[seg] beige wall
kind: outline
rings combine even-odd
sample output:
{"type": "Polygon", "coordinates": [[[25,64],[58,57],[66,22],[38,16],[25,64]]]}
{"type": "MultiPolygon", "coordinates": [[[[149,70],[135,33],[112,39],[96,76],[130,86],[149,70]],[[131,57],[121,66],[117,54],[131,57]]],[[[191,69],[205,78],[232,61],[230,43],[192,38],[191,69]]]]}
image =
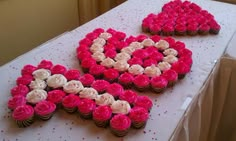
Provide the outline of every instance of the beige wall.
{"type": "Polygon", "coordinates": [[[77,0],[0,0],[0,65],[1,65],[28,51],[46,41],[66,31],[73,29],[78,26],[78,4],[77,0]]]}

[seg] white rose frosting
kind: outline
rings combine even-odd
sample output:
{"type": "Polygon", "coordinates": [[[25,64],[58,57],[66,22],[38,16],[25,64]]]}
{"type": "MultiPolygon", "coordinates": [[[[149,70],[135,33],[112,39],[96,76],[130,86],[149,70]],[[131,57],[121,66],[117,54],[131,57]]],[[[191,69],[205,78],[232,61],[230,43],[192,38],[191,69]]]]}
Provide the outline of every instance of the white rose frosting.
{"type": "Polygon", "coordinates": [[[113,67],[113,66],[115,62],[114,60],[108,57],[109,58],[104,59],[101,63],[101,65],[102,65],[109,68],[113,67]]]}
{"type": "Polygon", "coordinates": [[[122,53],[118,53],[114,59],[117,61],[123,61],[121,60],[126,61],[127,61],[132,57],[130,55],[124,52],[120,52],[122,53]]]}
{"type": "Polygon", "coordinates": [[[155,43],[152,39],[148,38],[149,39],[145,39],[142,41],[142,45],[145,46],[153,46],[155,43]]]}
{"type": "Polygon", "coordinates": [[[142,43],[138,42],[132,42],[129,46],[135,49],[135,50],[140,49],[142,49],[144,46],[143,47],[142,43]]]}
{"type": "Polygon", "coordinates": [[[160,39],[162,40],[158,40],[160,41],[155,44],[155,45],[158,49],[163,50],[167,49],[168,47],[169,49],[169,43],[167,41],[160,39]]]}
{"type": "Polygon", "coordinates": [[[149,66],[145,68],[144,73],[149,77],[153,77],[161,75],[161,72],[159,68],[154,65],[150,66],[149,66]]]}
{"type": "Polygon", "coordinates": [[[93,43],[101,44],[103,47],[106,43],[106,40],[102,38],[95,38],[97,39],[93,40],[93,43]]]}
{"type": "Polygon", "coordinates": [[[167,62],[161,62],[159,63],[158,64],[158,68],[162,71],[163,71],[167,70],[171,68],[171,65],[167,62]]]}
{"type": "Polygon", "coordinates": [[[47,96],[47,92],[45,90],[39,89],[35,89],[31,91],[26,95],[26,98],[27,102],[34,104],[35,104],[43,100],[46,100],[47,96]]]}
{"type": "Polygon", "coordinates": [[[63,86],[63,89],[66,93],[75,94],[79,93],[82,89],[83,90],[84,87],[80,81],[76,80],[72,80],[68,82],[63,86]]]}
{"type": "Polygon", "coordinates": [[[129,68],[129,64],[125,61],[118,61],[114,63],[114,68],[119,71],[125,71],[129,68]]]}
{"type": "Polygon", "coordinates": [[[99,52],[95,52],[92,56],[97,62],[101,62],[102,61],[106,58],[104,54],[105,53],[99,52]]]}
{"type": "Polygon", "coordinates": [[[132,54],[135,50],[133,47],[129,46],[124,48],[120,51],[126,53],[130,55],[132,55],[132,54]]]}
{"type": "Polygon", "coordinates": [[[47,69],[39,69],[37,70],[36,70],[32,73],[35,79],[39,79],[44,80],[48,78],[50,75],[51,77],[51,71],[47,69]]]}
{"type": "Polygon", "coordinates": [[[97,43],[96,43],[92,44],[92,46],[90,47],[90,51],[93,53],[98,52],[103,52],[104,50],[104,49],[102,45],[97,43]]]}
{"type": "Polygon", "coordinates": [[[96,99],[98,95],[98,92],[93,88],[84,88],[79,94],[79,95],[81,98],[96,99]]]}
{"type": "Polygon", "coordinates": [[[137,64],[133,65],[128,69],[128,72],[132,74],[137,75],[143,74],[144,70],[145,69],[141,66],[137,64]]]}
{"type": "Polygon", "coordinates": [[[112,112],[112,113],[119,114],[128,114],[131,108],[129,103],[126,101],[120,100],[116,100],[118,101],[113,102],[111,106],[112,112]]]}
{"type": "Polygon", "coordinates": [[[163,58],[164,63],[165,62],[167,62],[171,64],[179,60],[178,59],[178,58],[173,55],[169,55],[163,58]]]}
{"type": "Polygon", "coordinates": [[[32,81],[31,82],[29,85],[30,89],[45,89],[47,86],[45,81],[40,79],[34,79],[36,80],[32,81]]]}
{"type": "Polygon", "coordinates": [[[98,95],[96,99],[95,100],[96,104],[101,106],[104,105],[111,105],[114,104],[112,103],[116,101],[115,100],[114,98],[111,94],[107,93],[103,93],[105,94],[98,95]]]}
{"type": "Polygon", "coordinates": [[[112,37],[112,34],[111,34],[107,32],[104,32],[100,34],[99,37],[104,39],[107,40],[111,37],[112,37]]]}
{"type": "Polygon", "coordinates": [[[53,75],[48,77],[47,81],[46,81],[49,87],[51,87],[55,89],[56,88],[63,87],[64,85],[65,83],[66,85],[67,79],[61,74],[55,74],[53,75]]]}
{"type": "Polygon", "coordinates": [[[164,50],[163,54],[167,56],[167,55],[171,55],[176,56],[178,55],[178,53],[175,49],[171,48],[167,48],[169,49],[164,50]]]}

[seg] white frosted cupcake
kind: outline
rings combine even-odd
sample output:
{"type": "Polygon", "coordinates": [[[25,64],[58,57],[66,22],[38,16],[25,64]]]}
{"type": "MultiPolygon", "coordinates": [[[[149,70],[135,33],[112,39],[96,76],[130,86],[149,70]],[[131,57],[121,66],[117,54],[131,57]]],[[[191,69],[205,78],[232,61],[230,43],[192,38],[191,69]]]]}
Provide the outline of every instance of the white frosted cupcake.
{"type": "Polygon", "coordinates": [[[33,105],[36,104],[41,101],[46,100],[47,96],[47,92],[45,90],[39,89],[35,89],[31,91],[26,95],[26,98],[27,102],[33,105]]]}
{"type": "Polygon", "coordinates": [[[84,89],[84,87],[82,83],[80,81],[76,80],[72,80],[68,82],[63,86],[63,90],[67,93],[73,94],[77,94],[84,89]]]}

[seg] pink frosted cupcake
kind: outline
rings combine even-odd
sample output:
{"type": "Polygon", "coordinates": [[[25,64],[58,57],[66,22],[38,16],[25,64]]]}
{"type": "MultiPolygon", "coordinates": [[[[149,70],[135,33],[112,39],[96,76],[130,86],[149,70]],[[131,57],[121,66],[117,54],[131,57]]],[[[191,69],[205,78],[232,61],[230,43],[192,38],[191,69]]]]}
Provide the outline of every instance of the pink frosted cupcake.
{"type": "Polygon", "coordinates": [[[141,107],[136,107],[132,108],[129,114],[129,118],[131,119],[132,125],[133,127],[138,129],[143,127],[145,126],[147,121],[149,117],[149,113],[148,112],[145,108],[141,107]]]}
{"type": "Polygon", "coordinates": [[[96,105],[94,101],[90,99],[88,99],[84,98],[86,99],[81,99],[79,103],[78,104],[78,112],[79,112],[81,117],[87,119],[91,118],[92,116],[92,114],[94,110],[96,107],[96,105]]]}
{"type": "Polygon", "coordinates": [[[34,66],[29,64],[30,65],[25,65],[21,71],[21,74],[24,75],[32,75],[32,73],[38,68],[34,66]]]}
{"type": "Polygon", "coordinates": [[[83,70],[83,72],[88,72],[91,66],[94,66],[96,64],[96,60],[90,57],[88,58],[86,58],[81,61],[81,66],[83,70]]]}
{"type": "Polygon", "coordinates": [[[111,84],[107,81],[103,80],[97,80],[93,82],[91,86],[96,90],[97,90],[98,93],[104,93],[110,85],[111,84]]]}
{"type": "Polygon", "coordinates": [[[208,34],[210,30],[210,26],[207,24],[203,24],[199,26],[199,28],[198,32],[200,35],[204,35],[208,34]]]}
{"type": "Polygon", "coordinates": [[[187,27],[187,34],[191,36],[197,35],[198,31],[198,25],[194,24],[189,24],[187,27]]]}
{"type": "Polygon", "coordinates": [[[80,51],[78,52],[77,53],[77,58],[80,60],[82,60],[86,58],[91,58],[91,54],[92,56],[91,52],[87,51],[80,51]]]}
{"type": "Polygon", "coordinates": [[[72,94],[68,94],[70,95],[65,96],[62,101],[62,105],[65,111],[69,113],[73,113],[77,111],[77,107],[80,101],[80,100],[79,96],[72,94]]]}
{"type": "Polygon", "coordinates": [[[69,70],[64,74],[64,75],[68,81],[73,80],[79,80],[80,74],[79,70],[73,69],[69,70]]]}
{"type": "Polygon", "coordinates": [[[159,24],[151,24],[150,27],[150,33],[153,35],[160,35],[162,30],[161,25],[159,24]]]}
{"type": "Polygon", "coordinates": [[[58,65],[53,66],[51,69],[51,73],[54,74],[63,74],[67,71],[66,67],[58,64],[58,65]]]}
{"type": "Polygon", "coordinates": [[[125,115],[121,114],[118,114],[114,116],[110,121],[110,126],[111,132],[115,135],[119,137],[125,136],[128,132],[130,128],[131,124],[131,121],[129,117],[125,115]]]}
{"type": "Polygon", "coordinates": [[[96,78],[98,79],[102,77],[105,70],[105,67],[101,65],[94,65],[90,67],[89,72],[91,74],[96,78]]]}
{"type": "Polygon", "coordinates": [[[167,79],[168,83],[168,86],[172,86],[176,83],[178,79],[178,75],[177,72],[171,69],[164,71],[162,75],[163,77],[167,79]]]}
{"type": "Polygon", "coordinates": [[[169,24],[165,25],[162,27],[162,32],[164,36],[172,36],[174,33],[174,26],[172,25],[167,25],[169,24]]]}
{"type": "Polygon", "coordinates": [[[24,105],[26,104],[26,100],[25,96],[20,95],[17,95],[13,96],[10,100],[9,98],[8,104],[8,108],[12,110],[16,109],[15,108],[19,106],[24,105]]]}
{"type": "Polygon", "coordinates": [[[107,127],[109,124],[109,122],[111,118],[112,114],[112,110],[111,110],[110,106],[104,105],[105,106],[100,106],[96,107],[94,111],[93,112],[93,119],[95,123],[98,127],[107,127]]]}
{"type": "Polygon", "coordinates": [[[188,72],[190,72],[190,66],[183,62],[178,61],[178,62],[172,64],[172,69],[176,71],[178,74],[178,79],[183,79],[188,72]]]}
{"type": "Polygon", "coordinates": [[[142,66],[143,62],[143,60],[141,58],[137,57],[132,57],[132,58],[128,60],[128,64],[131,66],[137,64],[141,66],[142,66]]]}
{"type": "Polygon", "coordinates": [[[138,89],[136,90],[143,91],[149,88],[150,81],[148,76],[146,75],[137,75],[134,79],[133,84],[134,82],[134,86],[138,89]]]}
{"type": "Polygon", "coordinates": [[[128,102],[129,104],[130,102],[131,107],[133,105],[136,100],[138,95],[137,94],[137,93],[131,90],[127,90],[119,96],[120,101],[121,100],[124,100],[128,102]]]}
{"type": "Polygon", "coordinates": [[[81,76],[79,80],[80,80],[80,81],[83,85],[83,86],[87,87],[85,86],[90,87],[93,82],[94,82],[95,78],[90,74],[83,74],[85,75],[81,76]]]}
{"type": "Polygon", "coordinates": [[[60,90],[51,90],[53,91],[49,91],[47,95],[47,101],[49,101],[55,104],[56,104],[57,108],[60,108],[61,107],[61,103],[66,94],[64,91],[60,90]]]}
{"type": "Polygon", "coordinates": [[[37,103],[35,107],[34,108],[35,114],[42,120],[49,120],[53,115],[56,109],[56,105],[53,103],[49,101],[42,101],[38,103],[37,103]]]}
{"type": "Polygon", "coordinates": [[[218,34],[221,28],[221,26],[214,20],[213,20],[209,22],[210,27],[210,31],[208,31],[212,34],[218,34]]]}
{"type": "Polygon", "coordinates": [[[122,86],[120,84],[116,83],[113,83],[108,86],[110,87],[107,87],[107,91],[106,89],[107,93],[111,94],[114,98],[118,98],[122,93],[123,95],[124,90],[122,86]]]}
{"type": "Polygon", "coordinates": [[[46,60],[42,60],[38,65],[38,69],[43,69],[41,68],[46,69],[51,70],[51,69],[53,65],[54,64],[50,61],[46,60]]]}
{"type": "Polygon", "coordinates": [[[138,107],[142,107],[146,109],[146,110],[150,112],[151,109],[153,105],[152,100],[147,96],[138,96],[134,104],[135,108],[137,106],[138,107]]]}
{"type": "Polygon", "coordinates": [[[122,74],[121,74],[119,78],[118,77],[118,82],[124,86],[126,88],[131,88],[133,83],[134,77],[133,75],[127,72],[126,72],[122,74]]]}
{"type": "Polygon", "coordinates": [[[25,85],[20,84],[16,86],[11,89],[11,92],[12,96],[18,95],[27,96],[25,95],[29,92],[29,88],[25,85]]]}
{"type": "Polygon", "coordinates": [[[104,79],[105,79],[110,82],[114,82],[117,81],[117,80],[119,76],[119,72],[115,69],[111,69],[113,68],[109,69],[108,69],[104,71],[104,79]]]}
{"type": "Polygon", "coordinates": [[[13,118],[16,122],[18,126],[19,127],[21,128],[29,126],[34,122],[34,110],[32,106],[28,105],[21,105],[23,106],[19,106],[13,111],[12,116],[13,118]]]}
{"type": "Polygon", "coordinates": [[[162,92],[167,86],[168,84],[168,82],[166,78],[162,76],[156,76],[158,77],[153,77],[151,80],[151,86],[154,91],[158,93],[162,92]]]}
{"type": "Polygon", "coordinates": [[[116,57],[117,53],[117,51],[113,49],[109,49],[105,51],[105,56],[111,58],[112,59],[116,57]]]}
{"type": "Polygon", "coordinates": [[[185,35],[187,30],[186,27],[186,25],[184,24],[177,24],[175,27],[175,34],[181,36],[185,35]]]}
{"type": "Polygon", "coordinates": [[[30,81],[33,81],[33,76],[31,75],[24,75],[19,77],[18,77],[16,81],[17,85],[21,85],[20,84],[24,85],[28,85],[32,82],[30,81]]]}

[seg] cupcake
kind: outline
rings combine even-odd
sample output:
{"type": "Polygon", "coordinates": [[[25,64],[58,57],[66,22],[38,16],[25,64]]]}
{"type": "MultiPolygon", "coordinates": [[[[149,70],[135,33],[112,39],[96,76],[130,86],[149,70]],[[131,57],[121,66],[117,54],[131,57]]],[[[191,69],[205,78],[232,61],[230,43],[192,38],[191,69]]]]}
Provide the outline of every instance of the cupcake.
{"type": "Polygon", "coordinates": [[[102,77],[105,70],[105,67],[101,65],[94,65],[90,67],[89,72],[90,74],[94,76],[94,77],[98,79],[102,77]]]}
{"type": "Polygon", "coordinates": [[[54,112],[55,112],[56,108],[56,105],[53,103],[49,101],[42,101],[38,103],[37,103],[35,107],[34,108],[35,114],[42,120],[48,120],[52,117],[54,112]]]}
{"type": "Polygon", "coordinates": [[[108,59],[108,57],[112,59],[115,58],[115,57],[117,54],[116,50],[112,49],[108,49],[105,51],[105,55],[108,59]]]}
{"type": "Polygon", "coordinates": [[[33,81],[33,79],[32,75],[24,75],[19,77],[18,77],[16,81],[17,85],[21,85],[20,84],[24,85],[28,85],[32,82],[30,81],[33,81]]]}
{"type": "Polygon", "coordinates": [[[162,29],[162,34],[165,36],[172,36],[174,33],[174,26],[170,24],[171,25],[167,24],[163,26],[162,29]]]}
{"type": "Polygon", "coordinates": [[[186,25],[182,24],[177,24],[175,27],[175,34],[181,36],[185,35],[187,30],[186,27],[186,25]]]}
{"type": "Polygon", "coordinates": [[[81,99],[79,103],[78,104],[78,111],[81,117],[87,119],[91,118],[92,116],[92,114],[94,110],[96,107],[96,105],[94,101],[90,99],[81,99]]]}
{"type": "Polygon", "coordinates": [[[130,115],[128,115],[131,120],[132,124],[133,127],[138,129],[143,127],[145,126],[147,121],[149,117],[149,113],[148,112],[145,108],[141,107],[135,107],[133,108],[132,108],[129,114],[130,115]]]}
{"type": "Polygon", "coordinates": [[[199,28],[198,32],[200,35],[204,35],[208,34],[210,30],[210,26],[207,24],[203,24],[199,26],[199,28]]]}
{"type": "Polygon", "coordinates": [[[89,69],[93,66],[96,65],[96,60],[90,57],[86,58],[84,58],[81,62],[81,66],[83,70],[83,72],[87,73],[88,71],[89,73],[89,69]]]}
{"type": "Polygon", "coordinates": [[[126,72],[122,74],[121,74],[119,78],[118,77],[118,82],[124,86],[126,88],[131,88],[133,83],[134,77],[133,75],[127,72],[126,72]]]}
{"type": "Polygon", "coordinates": [[[73,113],[77,111],[77,107],[79,102],[80,102],[80,100],[79,96],[72,94],[68,94],[70,95],[65,96],[62,101],[62,105],[64,109],[67,113],[73,113]]]}
{"type": "Polygon", "coordinates": [[[93,82],[91,86],[92,87],[96,90],[99,92],[97,93],[104,93],[106,91],[110,84],[108,81],[102,80],[97,80],[93,82]]]}
{"type": "Polygon", "coordinates": [[[61,103],[66,94],[64,91],[60,90],[51,90],[53,91],[49,91],[47,97],[47,101],[49,101],[57,105],[57,108],[60,108],[61,107],[61,103]]]}
{"type": "Polygon", "coordinates": [[[157,93],[160,93],[161,92],[167,87],[168,83],[167,79],[165,77],[161,76],[157,76],[152,78],[150,84],[151,82],[151,86],[153,90],[157,93]]]}
{"type": "Polygon", "coordinates": [[[215,21],[213,20],[209,23],[210,27],[210,31],[208,31],[212,34],[218,34],[221,28],[221,26],[215,21]]]}
{"type": "Polygon", "coordinates": [[[35,89],[31,91],[26,95],[27,104],[28,103],[32,104],[30,105],[34,105],[38,103],[39,103],[39,102],[47,99],[47,92],[44,90],[39,89],[35,89]]]}
{"type": "Polygon", "coordinates": [[[19,127],[21,128],[29,126],[34,122],[34,110],[32,106],[28,105],[23,105],[19,106],[13,111],[12,116],[13,118],[16,122],[18,126],[19,127]]]}
{"type": "Polygon", "coordinates": [[[187,27],[187,34],[191,36],[197,35],[198,31],[198,25],[194,24],[189,24],[187,27]]]}
{"type": "Polygon", "coordinates": [[[20,84],[16,86],[11,89],[11,95],[13,96],[18,95],[27,96],[25,95],[29,92],[29,88],[25,85],[20,84]]]}
{"type": "Polygon", "coordinates": [[[108,86],[110,87],[107,87],[107,91],[106,89],[107,93],[111,94],[114,98],[118,98],[120,94],[121,95],[124,91],[124,90],[122,86],[120,84],[116,83],[113,83],[108,86]]]}
{"type": "Polygon", "coordinates": [[[110,68],[112,69],[108,69],[104,71],[104,79],[110,82],[114,82],[117,81],[117,80],[119,76],[119,72],[117,70],[110,68]]]}
{"type": "Polygon", "coordinates": [[[99,127],[107,127],[109,124],[109,122],[112,116],[112,111],[110,107],[110,106],[105,105],[103,106],[99,106],[94,109],[93,114],[93,120],[95,124],[99,127]]]}
{"type": "Polygon", "coordinates": [[[17,95],[13,96],[10,100],[9,98],[8,104],[8,108],[12,110],[13,110],[19,106],[27,104],[26,103],[26,98],[24,96],[20,95],[17,95]]]}
{"type": "Polygon", "coordinates": [[[122,100],[126,101],[132,106],[136,100],[138,95],[137,94],[137,93],[131,90],[126,90],[126,91],[122,93],[119,97],[120,100],[122,100]]]}
{"type": "Polygon", "coordinates": [[[160,35],[162,31],[161,25],[159,24],[151,24],[150,27],[150,33],[153,35],[160,35]]]}
{"type": "Polygon", "coordinates": [[[135,107],[142,107],[148,111],[150,112],[151,109],[153,105],[152,100],[147,96],[138,96],[134,104],[135,107]]]}
{"type": "Polygon", "coordinates": [[[64,75],[68,81],[73,80],[79,80],[80,74],[79,70],[73,69],[69,70],[64,74],[64,75]]]}
{"type": "Polygon", "coordinates": [[[169,87],[174,85],[177,81],[178,80],[178,76],[177,72],[171,69],[164,71],[162,75],[168,82],[168,85],[169,87]]]}
{"type": "Polygon", "coordinates": [[[66,67],[58,64],[58,65],[53,66],[51,69],[52,74],[63,74],[67,71],[66,67]]]}
{"type": "Polygon", "coordinates": [[[183,79],[188,72],[190,72],[190,66],[183,62],[177,61],[179,62],[177,62],[173,64],[172,65],[172,69],[178,73],[178,79],[183,79]]]}
{"type": "Polygon", "coordinates": [[[42,69],[41,68],[50,70],[52,68],[53,64],[51,61],[47,60],[43,60],[38,64],[37,68],[38,66],[38,69],[42,69]]]}
{"type": "Polygon", "coordinates": [[[139,75],[138,75],[134,77],[134,81],[133,82],[136,89],[140,91],[143,91],[149,88],[150,81],[148,76],[143,74],[139,75]]]}
{"type": "Polygon", "coordinates": [[[67,80],[65,76],[61,74],[55,74],[53,75],[48,77],[46,81],[47,84],[49,89],[62,89],[63,87],[67,82],[67,80]]]}
{"type": "Polygon", "coordinates": [[[91,86],[92,82],[93,83],[95,79],[91,74],[85,74],[79,78],[80,81],[83,85],[84,86],[86,87],[91,86]]]}
{"type": "Polygon", "coordinates": [[[143,60],[141,58],[137,57],[132,57],[132,58],[128,60],[128,64],[131,66],[134,65],[138,65],[142,66],[143,62],[143,60]]]}
{"type": "Polygon", "coordinates": [[[130,128],[131,124],[131,121],[129,117],[123,114],[117,114],[119,115],[115,115],[110,121],[110,126],[111,132],[115,135],[119,137],[125,136],[128,132],[130,128]]]}
{"type": "Polygon", "coordinates": [[[21,75],[32,75],[32,74],[36,69],[37,71],[37,67],[34,66],[29,64],[30,65],[25,65],[21,71],[21,75]]]}

